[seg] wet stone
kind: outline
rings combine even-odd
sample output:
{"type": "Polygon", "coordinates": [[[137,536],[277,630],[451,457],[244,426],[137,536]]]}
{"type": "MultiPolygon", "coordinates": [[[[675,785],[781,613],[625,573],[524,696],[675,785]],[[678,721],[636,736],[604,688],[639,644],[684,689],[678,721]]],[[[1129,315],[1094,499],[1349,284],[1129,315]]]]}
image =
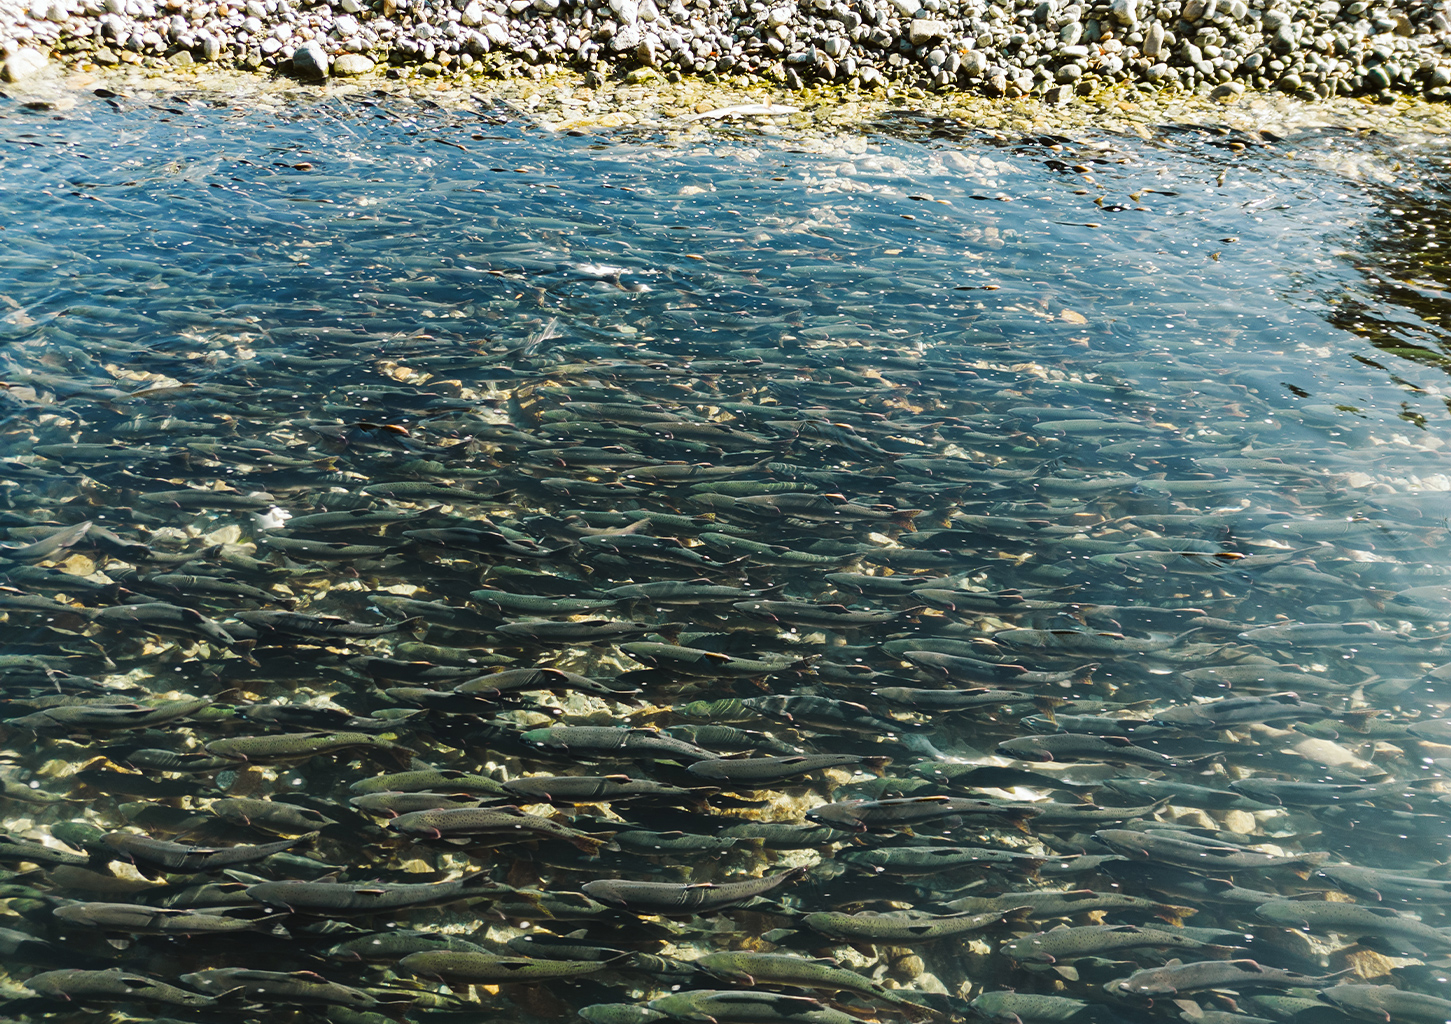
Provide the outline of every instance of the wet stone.
{"type": "Polygon", "coordinates": [[[373,71],[376,66],[372,60],[361,54],[346,53],[338,55],[332,62],[332,73],[341,77],[347,77],[363,75],[373,71]]]}
{"type": "Polygon", "coordinates": [[[31,47],[20,47],[3,60],[3,64],[0,64],[0,80],[7,82],[21,82],[40,74],[46,67],[46,59],[40,51],[31,47]]]}
{"type": "Polygon", "coordinates": [[[328,77],[331,65],[331,59],[321,43],[312,40],[305,43],[294,52],[291,63],[294,73],[305,79],[320,79],[328,77]]]}

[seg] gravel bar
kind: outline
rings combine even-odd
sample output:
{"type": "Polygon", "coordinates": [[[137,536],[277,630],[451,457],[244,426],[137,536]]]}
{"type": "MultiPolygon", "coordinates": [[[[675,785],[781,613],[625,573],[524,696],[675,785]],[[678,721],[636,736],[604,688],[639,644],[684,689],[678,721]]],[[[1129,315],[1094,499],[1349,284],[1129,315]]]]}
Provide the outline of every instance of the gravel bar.
{"type": "Polygon", "coordinates": [[[198,63],[317,79],[384,73],[395,75],[479,74],[541,76],[549,66],[576,68],[591,82],[703,79],[802,88],[826,82],[864,91],[900,86],[1006,97],[1036,96],[1056,104],[1116,83],[1146,91],[1183,90],[1230,102],[1247,91],[1276,90],[1308,100],[1365,95],[1390,103],[1397,93],[1451,99],[1451,0],[1394,3],[1328,0],[1162,0],[959,2],[952,0],[810,0],[746,3],[667,0],[36,0],[0,0],[0,79],[16,81],[42,74],[52,62],[79,69],[127,64],[180,67],[198,63]]]}

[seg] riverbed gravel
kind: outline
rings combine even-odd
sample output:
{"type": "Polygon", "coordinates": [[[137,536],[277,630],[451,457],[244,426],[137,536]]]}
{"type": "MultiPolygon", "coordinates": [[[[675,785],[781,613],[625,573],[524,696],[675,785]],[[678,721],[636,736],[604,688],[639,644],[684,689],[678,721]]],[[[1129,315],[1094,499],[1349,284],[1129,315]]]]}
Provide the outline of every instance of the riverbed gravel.
{"type": "Polygon", "coordinates": [[[1277,91],[1306,100],[1369,95],[1389,102],[1396,93],[1451,99],[1451,0],[1123,0],[1067,2],[1063,0],[731,0],[254,0],[0,0],[0,77],[9,82],[33,77],[58,64],[76,68],[208,64],[315,80],[373,74],[538,76],[552,66],[573,67],[595,84],[611,79],[643,84],[691,77],[798,89],[826,83],[868,91],[895,86],[1064,103],[1116,83],[1147,92],[1183,90],[1231,103],[1248,91],[1277,91]]]}

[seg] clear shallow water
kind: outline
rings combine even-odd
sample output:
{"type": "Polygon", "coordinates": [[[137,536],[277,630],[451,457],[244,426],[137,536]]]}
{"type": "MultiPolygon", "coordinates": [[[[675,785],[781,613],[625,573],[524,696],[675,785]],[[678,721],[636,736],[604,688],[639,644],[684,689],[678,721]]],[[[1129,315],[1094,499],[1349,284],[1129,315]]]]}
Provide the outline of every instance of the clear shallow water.
{"type": "MultiPolygon", "coordinates": [[[[911,905],[938,912],[954,896],[1080,886],[1197,907],[1190,924],[1227,928],[1261,963],[1438,993],[1406,940],[1316,925],[1313,937],[1190,888],[1200,874],[1276,897],[1333,890],[1443,924],[1434,884],[1385,901],[1314,871],[1316,861],[1422,872],[1448,857],[1439,790],[1438,773],[1451,605],[1441,303],[1442,151],[1427,142],[1320,129],[1280,138],[1171,125],[1148,137],[1008,138],[904,111],[833,138],[747,125],[553,135],[503,108],[452,111],[381,95],[374,105],[247,109],[181,97],[163,106],[96,97],[66,112],[1,106],[3,449],[9,557],[6,650],[86,678],[217,698],[226,705],[328,699],[362,717],[432,705],[364,655],[499,667],[550,665],[644,689],[630,701],[551,695],[394,721],[403,757],[503,776],[597,771],[587,754],[530,750],[519,730],[547,724],[655,723],[722,754],[765,739],[814,752],[892,756],[886,783],[855,775],[832,798],[941,794],[1138,806],[1130,778],[1228,789],[1244,779],[1393,784],[1244,811],[1199,793],[1132,816],[1120,829],[1163,829],[1310,861],[1186,868],[1178,848],[1146,858],[1191,880],[1135,872],[1143,853],[1074,819],[1008,828],[991,816],[834,838],[783,856],[812,870],[784,896],[787,912],[911,905]],[[474,595],[480,586],[532,599],[596,597],[616,587],[699,579],[829,609],[603,599],[601,616],[645,625],[588,644],[509,623],[568,614],[474,595]],[[925,844],[1034,851],[1042,865],[915,874],[848,856],[925,844]],[[1314,706],[1225,722],[1145,721],[1200,702],[1290,691],[1314,706]],[[628,646],[641,638],[773,662],[774,672],[710,672],[628,646]],[[246,616],[289,607],[375,626],[408,618],[406,630],[372,640],[246,616]],[[1010,687],[1024,696],[952,714],[885,688],[1010,687]],[[1020,739],[1122,731],[1147,753],[1061,750],[1041,766],[1020,739]],[[99,610],[144,601],[196,608],[219,627],[131,620],[99,610]],[[276,529],[275,507],[293,515],[358,509],[406,518],[276,529]],[[48,558],[19,547],[89,519],[100,527],[48,558]],[[643,517],[657,545],[581,540],[580,529],[623,529],[643,517]],[[225,579],[264,596],[150,580],[169,573],[225,579]],[[37,611],[22,595],[77,601],[91,613],[37,611]],[[424,538],[466,520],[491,539],[424,538]],[[691,704],[805,696],[847,704],[691,704]],[[1040,778],[953,773],[1009,763],[1040,778]],[[688,732],[701,723],[751,730],[753,738],[688,732]],[[1408,955],[1397,975],[1365,949],[1408,955]],[[922,579],[898,588],[837,573],[922,579]]],[[[382,753],[278,757],[166,780],[188,793],[170,813],[146,812],[114,777],[81,783],[56,763],[232,737],[295,731],[316,723],[212,714],[145,732],[12,728],[7,744],[16,785],[84,795],[93,825],[250,843],[259,834],[207,814],[223,794],[288,794],[328,814],[361,778],[398,768],[382,753]]],[[[1113,996],[1104,984],[1177,953],[1153,948],[1047,973],[1007,946],[1054,916],[921,946],[917,964],[875,946],[893,980],[941,998],[945,1014],[985,991],[1050,992],[1158,1020],[1176,1011],[1113,996]]],[[[548,841],[474,859],[498,881],[571,892],[595,878],[734,880],[762,873],[760,852],[606,850],[596,859],[548,841]]],[[[826,794],[785,785],[701,807],[612,802],[580,808],[579,828],[714,834],[738,817],[798,823],[826,794]]],[[[411,847],[354,814],[320,839],[316,854],[359,880],[469,863],[411,847]]],[[[648,970],[596,978],[549,998],[512,987],[515,1001],[542,1017],[719,981],[648,970]]],[[[707,937],[713,917],[693,915],[657,951],[688,958],[786,926],[782,952],[845,951],[778,909],[707,937]]],[[[286,944],[258,939],[246,966],[279,971],[334,943],[304,917],[286,944]]],[[[222,945],[165,965],[124,953],[116,964],[168,978],[233,959],[222,945]]],[[[618,758],[597,769],[670,784],[700,781],[667,762],[618,758]]],[[[6,669],[12,698],[80,688],[18,661],[6,669]]],[[[76,811],[11,802],[13,832],[40,835],[76,811]]],[[[334,981],[386,985],[379,971],[320,960],[334,981]]],[[[648,943],[612,917],[590,939],[648,943]]],[[[1110,924],[1159,920],[1143,906],[1110,911],[1110,924]]],[[[265,878],[304,877],[293,861],[256,869],[265,878]]],[[[42,921],[35,933],[77,946],[76,934],[42,921]]],[[[390,920],[424,929],[439,921],[420,911],[390,920]]]]}

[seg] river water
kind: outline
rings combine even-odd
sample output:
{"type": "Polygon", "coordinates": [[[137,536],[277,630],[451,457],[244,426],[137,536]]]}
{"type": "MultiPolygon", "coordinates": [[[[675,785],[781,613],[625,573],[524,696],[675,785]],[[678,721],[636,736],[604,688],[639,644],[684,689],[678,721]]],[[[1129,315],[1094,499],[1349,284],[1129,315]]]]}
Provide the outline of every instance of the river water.
{"type": "Polygon", "coordinates": [[[850,130],[817,131],[783,116],[681,119],[667,126],[549,132],[502,102],[433,103],[399,95],[255,105],[199,94],[133,99],[102,92],[65,107],[0,99],[0,495],[6,832],[60,854],[8,847],[11,1016],[85,1018],[78,1005],[224,1021],[300,1006],[345,1024],[396,1016],[566,1019],[842,1021],[836,1014],[1039,1020],[1445,1020],[1445,754],[1451,630],[1444,145],[1393,127],[1272,132],[1165,123],[1143,133],[1012,134],[903,108],[850,130]],[[353,885],[471,879],[473,904],[369,910],[365,896],[272,899],[256,884],[332,874],[353,885]],[[310,834],[291,850],[222,869],[101,839],[111,831],[227,848],[310,834]],[[1159,964],[1239,958],[1311,976],[1282,982],[1172,978],[1167,991],[1118,981],[1159,964]],[[619,881],[730,884],[796,868],[749,904],[680,889],[670,913],[619,881]],[[62,971],[106,967],[228,998],[189,1005],[62,971]],[[720,756],[841,755],[814,774],[763,780],[720,756]],[[357,808],[358,783],[407,768],[470,772],[377,784],[440,794],[357,808]],[[131,918],[95,904],[218,908],[226,929],[131,918]],[[468,799],[525,809],[515,822],[391,817],[468,799]],[[856,979],[801,977],[803,960],[728,960],[735,953],[832,957],[856,979]],[[197,971],[315,971],[354,995],[260,979],[197,971]],[[518,788],[521,777],[612,776],[595,794],[518,788]],[[371,959],[331,949],[361,935],[427,931],[371,959]],[[925,930],[989,914],[960,935],[874,933],[915,909],[925,930]],[[430,959],[442,933],[478,942],[474,960],[430,959]],[[1084,905],[1037,906],[1052,890],[1092,890],[1084,905]],[[744,986],[755,998],[666,995],[744,986]],[[578,726],[623,726],[668,732],[569,733],[578,726]]]}

